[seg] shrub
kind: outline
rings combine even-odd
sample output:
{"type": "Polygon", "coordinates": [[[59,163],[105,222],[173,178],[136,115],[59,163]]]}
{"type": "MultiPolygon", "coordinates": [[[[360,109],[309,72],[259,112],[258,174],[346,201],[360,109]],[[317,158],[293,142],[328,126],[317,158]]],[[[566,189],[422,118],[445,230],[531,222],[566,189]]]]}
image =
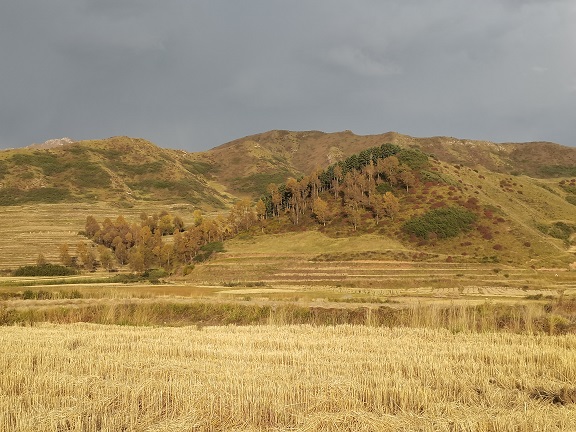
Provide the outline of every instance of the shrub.
{"type": "Polygon", "coordinates": [[[211,164],[203,162],[195,161],[184,160],[182,163],[186,170],[187,170],[193,174],[200,175],[205,175],[210,173],[214,168],[211,164]]]}
{"type": "Polygon", "coordinates": [[[76,270],[71,268],[59,265],[51,264],[41,264],[43,265],[25,266],[21,267],[15,270],[13,273],[14,276],[66,276],[73,275],[77,274],[76,270]]]}
{"type": "Polygon", "coordinates": [[[9,171],[7,165],[4,161],[0,161],[0,179],[1,181],[4,177],[9,171]]]}
{"type": "Polygon", "coordinates": [[[213,242],[205,244],[201,247],[199,252],[193,259],[196,263],[203,262],[207,260],[211,257],[213,253],[224,252],[225,250],[222,242],[213,242]]]}
{"type": "Polygon", "coordinates": [[[454,237],[461,233],[470,229],[472,225],[477,219],[476,214],[463,208],[455,207],[447,207],[432,210],[420,216],[412,218],[404,224],[403,229],[406,233],[413,235],[420,238],[428,238],[432,232],[440,238],[454,237]]]}
{"type": "Polygon", "coordinates": [[[379,194],[384,194],[387,192],[393,192],[394,189],[392,187],[389,183],[385,182],[381,183],[376,187],[377,192],[381,193],[379,194]]]}
{"type": "Polygon", "coordinates": [[[549,226],[543,225],[541,224],[536,227],[544,233],[549,235],[552,237],[567,241],[570,237],[572,233],[576,232],[576,225],[565,223],[567,222],[558,221],[549,226]]]}
{"type": "Polygon", "coordinates": [[[56,203],[64,201],[70,197],[70,193],[67,189],[46,187],[47,188],[31,189],[27,191],[14,188],[7,188],[0,190],[0,206],[6,206],[19,205],[29,203],[56,203]]]}
{"type": "Polygon", "coordinates": [[[576,168],[572,165],[563,166],[561,165],[554,165],[550,166],[544,166],[540,167],[539,171],[542,176],[546,177],[566,177],[576,175],[576,168]]]}
{"type": "Polygon", "coordinates": [[[426,182],[430,182],[438,184],[446,184],[451,185],[455,182],[453,180],[449,179],[443,175],[439,173],[425,170],[422,170],[420,173],[421,180],[426,183],[426,182]]]}
{"type": "Polygon", "coordinates": [[[50,292],[43,290],[37,291],[27,290],[22,293],[22,299],[27,300],[48,300],[53,298],[53,294],[50,292]]]}
{"type": "Polygon", "coordinates": [[[428,165],[428,156],[424,153],[419,150],[415,149],[403,149],[395,155],[401,163],[406,165],[410,167],[411,169],[420,170],[428,165]]]}
{"type": "Polygon", "coordinates": [[[142,278],[144,278],[148,279],[150,283],[155,284],[161,283],[160,282],[160,278],[168,276],[168,272],[167,272],[163,269],[149,269],[142,274],[142,278]]]}

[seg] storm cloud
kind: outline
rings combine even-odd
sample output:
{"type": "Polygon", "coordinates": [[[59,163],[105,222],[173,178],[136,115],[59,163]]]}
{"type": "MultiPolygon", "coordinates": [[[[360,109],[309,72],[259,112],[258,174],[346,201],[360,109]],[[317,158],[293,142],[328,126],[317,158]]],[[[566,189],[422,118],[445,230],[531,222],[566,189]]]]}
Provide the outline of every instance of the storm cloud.
{"type": "Polygon", "coordinates": [[[0,3],[0,148],[17,147],[64,136],[78,140],[123,135],[146,138],[161,146],[199,152],[236,138],[273,129],[338,131],[349,129],[358,134],[382,133],[391,130],[415,136],[444,135],[501,142],[546,140],[576,146],[576,7],[575,1],[463,0],[359,0],[354,2],[339,0],[248,0],[241,2],[218,0],[51,0],[24,0],[0,3]]]}

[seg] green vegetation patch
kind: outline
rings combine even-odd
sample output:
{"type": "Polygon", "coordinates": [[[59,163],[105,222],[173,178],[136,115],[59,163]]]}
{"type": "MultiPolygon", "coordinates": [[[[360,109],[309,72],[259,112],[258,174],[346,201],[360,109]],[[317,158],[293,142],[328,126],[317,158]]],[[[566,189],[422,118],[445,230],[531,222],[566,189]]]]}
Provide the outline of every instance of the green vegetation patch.
{"type": "Polygon", "coordinates": [[[113,160],[120,158],[124,153],[123,151],[118,149],[112,148],[100,148],[94,147],[90,149],[90,150],[103,156],[108,159],[113,160]]]}
{"type": "Polygon", "coordinates": [[[420,150],[414,149],[403,149],[395,155],[401,163],[406,165],[415,170],[420,170],[424,168],[428,165],[428,156],[420,150]]]}
{"type": "Polygon", "coordinates": [[[214,168],[211,164],[204,162],[184,160],[182,163],[187,171],[193,174],[200,175],[206,175],[210,173],[214,168]]]}
{"type": "Polygon", "coordinates": [[[457,182],[442,174],[437,172],[422,170],[420,173],[420,177],[423,182],[431,182],[441,184],[453,185],[457,185],[457,182]]]}
{"type": "Polygon", "coordinates": [[[555,238],[563,240],[567,242],[572,234],[576,232],[576,224],[572,224],[561,221],[557,221],[550,225],[540,224],[536,227],[543,233],[555,238]]]}
{"type": "Polygon", "coordinates": [[[569,195],[567,196],[566,197],[566,201],[570,203],[571,204],[576,206],[576,195],[569,195]]]}
{"type": "Polygon", "coordinates": [[[68,179],[76,186],[82,188],[91,188],[106,187],[110,185],[110,175],[98,164],[88,160],[88,154],[79,147],[74,149],[74,158],[68,161],[65,156],[46,152],[37,152],[30,154],[14,154],[11,159],[14,164],[18,166],[36,167],[42,170],[43,174],[47,176],[54,176],[65,173],[68,179]]]}
{"type": "Polygon", "coordinates": [[[110,176],[101,166],[96,163],[84,160],[78,160],[68,164],[68,168],[74,171],[71,179],[76,186],[82,188],[101,188],[108,187],[111,182],[110,176]]]}
{"type": "Polygon", "coordinates": [[[547,177],[567,177],[576,176],[576,166],[572,165],[565,166],[561,165],[552,165],[548,166],[543,166],[539,168],[539,172],[542,176],[547,177]]]}
{"type": "Polygon", "coordinates": [[[576,195],[576,184],[572,183],[560,183],[560,187],[565,191],[568,193],[576,195]]]}
{"type": "Polygon", "coordinates": [[[40,168],[46,176],[51,176],[66,171],[68,166],[56,155],[48,152],[35,152],[30,154],[22,153],[14,154],[11,159],[14,164],[18,166],[34,166],[40,168]]]}
{"type": "Polygon", "coordinates": [[[414,217],[404,224],[403,229],[406,233],[422,238],[429,238],[431,234],[435,234],[440,238],[454,237],[463,232],[470,230],[472,226],[476,221],[478,217],[476,214],[461,207],[448,207],[446,208],[440,208],[432,210],[420,216],[414,217]]]}
{"type": "Polygon", "coordinates": [[[194,258],[194,262],[202,262],[207,260],[215,253],[222,252],[226,252],[224,247],[223,242],[217,241],[218,242],[213,242],[205,244],[201,247],[199,252],[194,258]]]}
{"type": "Polygon", "coordinates": [[[29,203],[57,203],[65,201],[70,198],[70,194],[69,190],[61,188],[50,188],[42,188],[27,190],[27,191],[14,188],[0,189],[0,206],[11,206],[29,203]]]}
{"type": "Polygon", "coordinates": [[[130,186],[135,189],[146,190],[154,188],[157,189],[166,189],[173,190],[178,187],[178,183],[173,181],[168,180],[154,179],[146,179],[136,183],[131,183],[130,186]]]}
{"type": "Polygon", "coordinates": [[[13,272],[13,276],[25,276],[29,277],[46,276],[68,276],[77,274],[77,271],[69,267],[47,263],[47,264],[24,266],[17,269],[13,272]]]}
{"type": "Polygon", "coordinates": [[[0,180],[2,180],[7,173],[8,175],[9,170],[8,166],[5,161],[0,161],[0,180]]]}
{"type": "Polygon", "coordinates": [[[244,177],[239,177],[232,179],[235,188],[241,192],[254,194],[257,195],[261,195],[266,193],[267,187],[270,183],[280,184],[284,183],[289,176],[293,175],[292,173],[286,170],[281,170],[273,173],[259,173],[244,177]]]}
{"type": "Polygon", "coordinates": [[[212,195],[203,193],[204,185],[200,182],[193,178],[174,180],[165,180],[154,178],[152,179],[145,179],[138,182],[128,183],[131,188],[137,190],[144,192],[163,191],[168,191],[171,193],[162,192],[163,195],[168,196],[176,196],[191,202],[197,202],[199,195],[204,195],[208,201],[212,195]]]}
{"type": "Polygon", "coordinates": [[[126,163],[119,161],[111,161],[111,163],[116,170],[123,172],[129,175],[135,175],[156,174],[162,170],[164,166],[164,161],[158,161],[150,162],[139,164],[132,164],[126,163]]]}

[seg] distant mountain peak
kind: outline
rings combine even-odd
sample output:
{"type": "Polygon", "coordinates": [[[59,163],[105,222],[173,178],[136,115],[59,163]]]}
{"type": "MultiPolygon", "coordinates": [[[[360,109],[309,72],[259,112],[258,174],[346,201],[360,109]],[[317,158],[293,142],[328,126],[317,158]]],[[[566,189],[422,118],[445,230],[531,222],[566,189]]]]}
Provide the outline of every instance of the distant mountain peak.
{"type": "Polygon", "coordinates": [[[74,143],[75,141],[68,137],[62,137],[64,138],[52,139],[48,140],[43,143],[36,143],[29,146],[26,148],[41,149],[47,149],[64,146],[65,145],[74,143]]]}

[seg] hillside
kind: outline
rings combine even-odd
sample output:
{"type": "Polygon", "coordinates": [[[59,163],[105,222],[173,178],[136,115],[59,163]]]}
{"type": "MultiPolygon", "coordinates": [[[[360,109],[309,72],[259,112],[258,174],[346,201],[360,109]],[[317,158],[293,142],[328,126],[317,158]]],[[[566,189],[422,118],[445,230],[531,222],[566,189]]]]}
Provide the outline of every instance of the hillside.
{"type": "MultiPolygon", "coordinates": [[[[265,199],[266,213],[278,216],[250,229],[270,233],[298,230],[318,230],[335,237],[377,234],[401,243],[411,250],[420,250],[449,259],[543,266],[563,266],[574,261],[576,214],[576,149],[549,143],[501,144],[445,138],[414,138],[392,132],[380,135],[358,136],[348,131],[338,133],[271,131],[230,142],[206,152],[194,153],[159,148],[146,140],[122,137],[86,141],[56,140],[38,146],[0,152],[0,206],[66,202],[103,203],[121,208],[162,203],[171,204],[185,203],[205,211],[230,209],[237,198],[258,198],[266,194],[270,182],[284,188],[281,206],[272,204],[272,196],[265,199]],[[405,224],[432,211],[456,206],[472,211],[477,218],[467,231],[452,237],[435,239],[439,232],[424,233],[419,239],[406,234],[405,224]],[[378,148],[384,144],[396,152],[401,165],[394,181],[383,170],[370,174],[365,164],[358,164],[349,180],[334,174],[334,166],[366,160],[368,149],[378,148]],[[381,200],[386,191],[393,193],[397,200],[397,217],[385,217],[370,199],[381,200]],[[320,196],[325,202],[332,216],[319,218],[313,202],[320,196]],[[303,195],[301,203],[289,201],[296,192],[303,195]],[[300,181],[288,186],[284,185],[290,176],[300,181]],[[406,182],[397,177],[403,173],[408,175],[406,182]],[[417,163],[422,155],[427,163],[417,163]]],[[[237,231],[248,225],[238,219],[237,231]]]]}
{"type": "Polygon", "coordinates": [[[121,206],[129,206],[136,201],[158,201],[185,202],[209,208],[224,208],[229,199],[210,185],[202,174],[205,167],[202,163],[191,161],[186,152],[159,148],[146,140],[126,137],[113,137],[108,139],[31,146],[23,149],[0,152],[0,205],[12,205],[33,203],[80,202],[92,202],[99,201],[112,202],[121,206]]]}
{"type": "Polygon", "coordinates": [[[210,165],[210,172],[226,185],[231,193],[257,196],[264,192],[266,185],[271,182],[279,183],[288,176],[298,176],[329,165],[368,148],[387,143],[397,144],[403,147],[416,148],[449,164],[459,164],[476,169],[481,168],[502,174],[523,175],[539,178],[547,178],[561,176],[576,176],[576,148],[561,146],[557,144],[543,142],[533,143],[512,143],[498,144],[486,141],[477,141],[443,137],[417,138],[392,132],[375,135],[360,136],[348,131],[333,133],[326,133],[317,131],[297,132],[275,130],[235,140],[203,153],[194,154],[192,158],[210,165]]]}
{"type": "Polygon", "coordinates": [[[551,143],[509,143],[501,144],[444,137],[416,138],[392,132],[376,135],[359,136],[349,131],[333,133],[314,131],[295,132],[275,130],[238,139],[204,152],[191,153],[160,148],[143,139],[121,137],[75,142],[66,138],[0,152],[0,198],[0,202],[8,203],[34,202],[36,191],[42,187],[46,202],[84,199],[121,201],[146,200],[182,200],[204,207],[219,208],[230,202],[223,190],[234,196],[258,198],[270,183],[281,183],[291,176],[296,178],[327,166],[365,149],[387,143],[397,144],[404,148],[417,148],[443,162],[510,175],[526,175],[537,178],[576,177],[576,148],[566,147],[551,143]],[[7,195],[23,195],[27,195],[12,201],[7,195]]]}
{"type": "Polygon", "coordinates": [[[574,202],[576,197],[576,180],[536,179],[526,176],[514,176],[493,172],[481,167],[477,169],[443,162],[416,150],[388,144],[378,147],[374,147],[348,157],[324,171],[314,171],[301,179],[279,186],[279,191],[263,198],[269,213],[277,215],[273,221],[266,222],[266,228],[275,232],[286,230],[316,229],[332,236],[350,236],[376,233],[394,241],[399,241],[411,249],[441,255],[443,260],[504,263],[534,266],[557,265],[561,267],[573,261],[576,227],[574,202]],[[460,217],[471,218],[467,223],[459,221],[460,217]],[[393,159],[396,164],[388,164],[393,159]]]}

